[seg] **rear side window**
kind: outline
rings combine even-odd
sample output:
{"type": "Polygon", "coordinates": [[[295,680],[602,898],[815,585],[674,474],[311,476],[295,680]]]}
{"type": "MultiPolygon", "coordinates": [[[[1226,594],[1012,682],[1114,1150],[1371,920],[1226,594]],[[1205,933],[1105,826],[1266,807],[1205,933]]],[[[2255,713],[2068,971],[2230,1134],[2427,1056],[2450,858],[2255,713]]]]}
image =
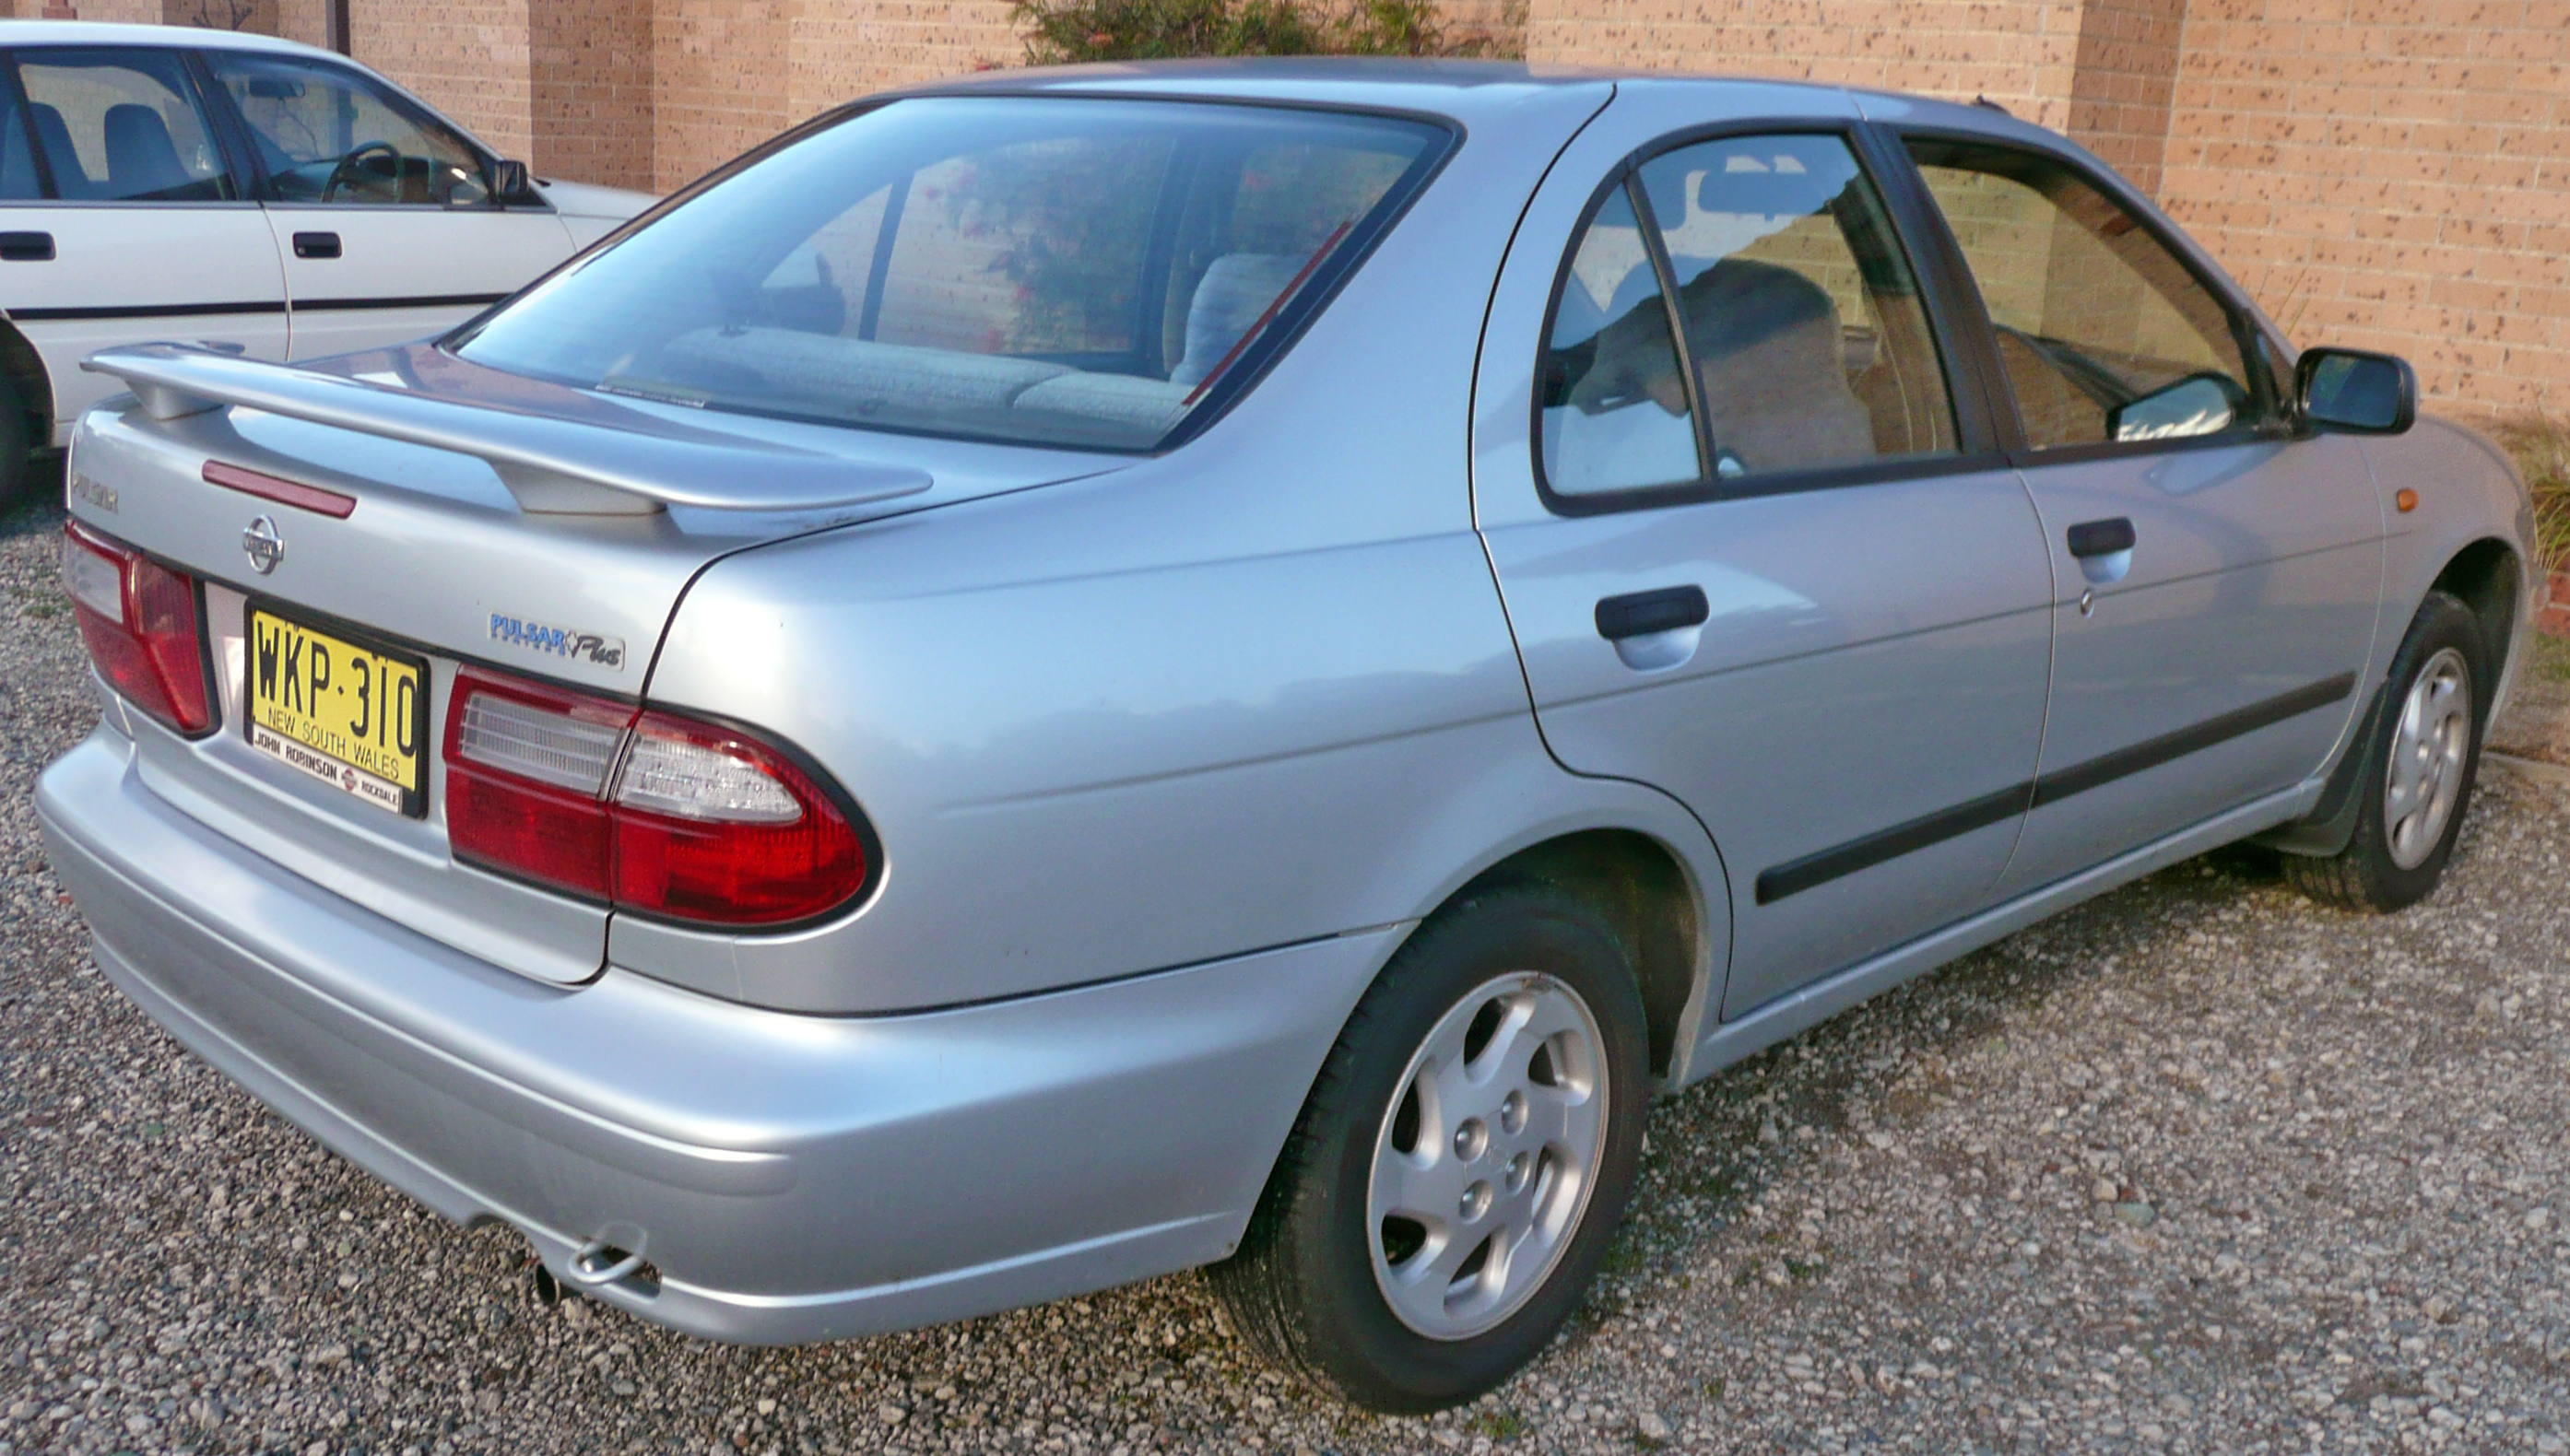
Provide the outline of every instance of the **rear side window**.
{"type": "Polygon", "coordinates": [[[68,200],[220,201],[237,195],[182,60],[175,52],[119,48],[94,50],[42,50],[19,53],[16,66],[37,148],[57,197],[68,200]]]}
{"type": "Polygon", "coordinates": [[[2059,163],[2008,149],[1924,141],[1912,144],[1925,182],[1963,253],[1996,332],[1999,354],[2031,449],[2219,434],[2256,424],[2251,378],[2228,307],[2137,219],[2059,163]]]}
{"type": "Polygon", "coordinates": [[[1565,496],[1701,481],[1730,482],[1954,453],[1953,408],[1913,274],[1874,189],[1846,143],[1833,135],[1733,138],[1672,150],[1649,160],[1605,195],[1570,256],[1558,292],[1540,378],[1541,452],[1547,489],[1565,496]]]}
{"type": "Polygon", "coordinates": [[[950,97],[909,99],[868,111],[759,160],[453,341],[465,358],[565,383],[702,407],[977,439],[1119,450],[1155,449],[1281,345],[1444,154],[1447,131],[1398,118],[1239,106],[1110,100],[950,97]]]}

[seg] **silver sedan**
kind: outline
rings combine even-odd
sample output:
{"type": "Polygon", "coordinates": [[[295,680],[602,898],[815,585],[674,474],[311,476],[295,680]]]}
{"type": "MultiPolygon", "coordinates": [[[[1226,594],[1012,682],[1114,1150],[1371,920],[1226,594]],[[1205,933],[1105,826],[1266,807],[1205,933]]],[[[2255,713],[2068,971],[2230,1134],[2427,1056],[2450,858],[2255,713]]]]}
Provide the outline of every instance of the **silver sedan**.
{"type": "Polygon", "coordinates": [[[2295,345],[2145,198],[2074,145],[1994,111],[1807,85],[1533,75],[1511,66],[1286,63],[1016,73],[864,101],[800,127],[439,341],[291,367],[160,344],[91,359],[130,388],[79,425],[63,559],[106,711],[38,790],[47,844],[115,982],[178,1037],[314,1136],[450,1218],[513,1225],[566,1284],[711,1339],[812,1341],[948,1320],[1203,1265],[1255,1345],[1366,1406],[1418,1411],[1484,1391],[1535,1353],[1582,1296],[1632,1188],[1646,1102],[2043,915],[2216,845],[2262,836],[2316,895],[2389,911],[2433,891],[2526,625],[2527,496],[2487,443],[2416,413],[2414,376],[2396,358],[2295,345]]]}

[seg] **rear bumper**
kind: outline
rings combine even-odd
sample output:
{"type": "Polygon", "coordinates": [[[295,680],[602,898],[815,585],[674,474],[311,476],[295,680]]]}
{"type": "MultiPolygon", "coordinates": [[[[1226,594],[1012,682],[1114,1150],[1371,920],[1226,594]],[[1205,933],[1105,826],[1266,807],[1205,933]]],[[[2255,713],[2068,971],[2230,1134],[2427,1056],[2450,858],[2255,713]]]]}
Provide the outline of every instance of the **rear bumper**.
{"type": "Polygon", "coordinates": [[[53,864],[91,922],[99,964],[117,985],[188,1046],[316,1138],[451,1219],[515,1225],[559,1276],[592,1238],[642,1254],[658,1270],[657,1287],[631,1279],[591,1291],[639,1314],[705,1337],[756,1343],[800,1342],[909,1327],[1080,1292],[1215,1260],[1232,1249],[1324,1054],[1400,930],[1380,929],[1107,984],[941,1012],[872,1018],[814,1017],[740,1007],[613,968],[580,988],[541,984],[486,965],[291,875],[178,813],[139,782],[127,738],[105,726],[42,775],[37,808],[53,864]]]}

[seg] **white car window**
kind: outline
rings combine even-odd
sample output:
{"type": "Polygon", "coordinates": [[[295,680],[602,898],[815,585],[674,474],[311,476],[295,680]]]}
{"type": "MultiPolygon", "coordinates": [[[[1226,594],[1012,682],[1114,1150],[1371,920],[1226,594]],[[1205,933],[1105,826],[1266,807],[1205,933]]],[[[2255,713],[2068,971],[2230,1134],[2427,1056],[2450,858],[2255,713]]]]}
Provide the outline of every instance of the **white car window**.
{"type": "Polygon", "coordinates": [[[456,206],[484,204],[489,195],[481,160],[451,131],[404,107],[353,72],[289,59],[250,55],[212,54],[207,59],[245,122],[278,196],[287,201],[456,206]]]}
{"type": "Polygon", "coordinates": [[[69,200],[220,200],[236,194],[178,53],[120,47],[113,50],[45,50],[20,54],[17,69],[33,130],[56,196],[69,200]]]}

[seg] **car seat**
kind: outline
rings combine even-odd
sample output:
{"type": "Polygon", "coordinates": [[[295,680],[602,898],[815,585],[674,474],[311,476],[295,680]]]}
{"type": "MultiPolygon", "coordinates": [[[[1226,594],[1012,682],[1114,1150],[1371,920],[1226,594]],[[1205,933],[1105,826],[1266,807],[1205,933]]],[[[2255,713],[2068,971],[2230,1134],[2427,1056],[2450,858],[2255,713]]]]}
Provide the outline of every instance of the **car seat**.
{"type": "Polygon", "coordinates": [[[97,196],[97,188],[80,160],[67,124],[60,110],[49,104],[33,103],[30,112],[40,144],[53,176],[57,195],[64,199],[83,199],[97,196]]]}
{"type": "Polygon", "coordinates": [[[1199,280],[1187,315],[1184,353],[1169,375],[1170,382],[1191,385],[1203,382],[1291,283],[1306,260],[1292,255],[1234,252],[1213,259],[1199,280]]]}
{"type": "Polygon", "coordinates": [[[1871,416],[1850,387],[1839,311],[1827,291],[1788,267],[1728,257],[1679,287],[1679,302],[1715,448],[1753,472],[1805,469],[1869,459],[1877,452],[1871,416]]]}
{"type": "Polygon", "coordinates": [[[149,197],[184,189],[195,181],[182,165],[163,117],[150,107],[132,102],[109,107],[104,119],[108,194],[118,198],[149,197]]]}

